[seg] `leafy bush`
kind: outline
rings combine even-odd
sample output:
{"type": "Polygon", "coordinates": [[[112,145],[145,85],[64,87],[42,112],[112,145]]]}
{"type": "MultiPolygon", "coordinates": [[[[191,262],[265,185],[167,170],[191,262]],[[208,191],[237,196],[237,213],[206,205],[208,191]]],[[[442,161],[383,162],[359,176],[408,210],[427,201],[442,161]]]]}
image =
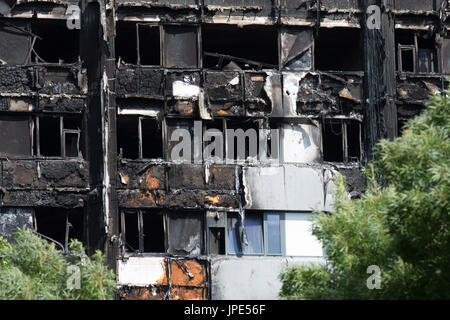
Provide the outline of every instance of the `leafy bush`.
{"type": "Polygon", "coordinates": [[[423,114],[409,121],[406,125],[402,136],[393,141],[381,140],[376,149],[377,166],[383,178],[384,186],[380,187],[375,181],[375,170],[370,166],[367,192],[359,199],[350,200],[346,192],[344,180],[341,175],[336,179],[337,190],[334,213],[314,212],[313,232],[327,248],[327,264],[319,266],[292,267],[285,270],[280,276],[283,283],[280,296],[287,299],[450,299],[450,275],[446,270],[450,262],[450,213],[449,209],[450,187],[450,97],[450,90],[446,90],[446,96],[432,95],[423,114]],[[377,265],[381,270],[381,288],[370,290],[367,286],[367,267],[377,265]]]}
{"type": "Polygon", "coordinates": [[[61,251],[57,250],[54,244],[50,244],[28,229],[21,229],[15,234],[14,243],[9,243],[4,240],[0,240],[0,300],[29,300],[92,299],[112,299],[114,295],[115,282],[114,273],[105,266],[105,258],[99,250],[90,258],[84,254],[85,250],[78,240],[72,240],[69,245],[70,255],[65,257],[61,251]],[[76,281],[78,269],[80,282],[76,281]]]}

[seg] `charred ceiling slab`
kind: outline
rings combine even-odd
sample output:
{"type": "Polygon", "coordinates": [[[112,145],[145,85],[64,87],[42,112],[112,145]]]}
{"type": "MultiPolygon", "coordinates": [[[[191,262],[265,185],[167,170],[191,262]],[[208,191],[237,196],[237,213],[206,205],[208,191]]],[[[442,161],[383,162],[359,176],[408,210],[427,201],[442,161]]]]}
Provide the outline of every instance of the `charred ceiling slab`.
{"type": "Polygon", "coordinates": [[[181,189],[187,189],[196,190],[200,189],[205,190],[235,190],[235,167],[226,165],[213,165],[209,166],[195,165],[171,165],[168,170],[168,174],[169,188],[174,190],[181,189]]]}
{"type": "Polygon", "coordinates": [[[118,3],[119,6],[138,6],[154,8],[167,9],[179,10],[184,9],[200,9],[199,5],[201,1],[197,0],[155,0],[157,1],[151,0],[140,1],[136,0],[119,0],[118,3]]]}
{"type": "Polygon", "coordinates": [[[154,164],[150,165],[146,162],[134,161],[120,161],[118,167],[118,172],[120,184],[120,188],[147,190],[165,190],[166,186],[165,170],[165,166],[154,164]]]}
{"type": "Polygon", "coordinates": [[[415,102],[419,103],[423,103],[428,99],[430,94],[440,93],[442,90],[442,79],[437,76],[431,77],[423,76],[425,77],[416,76],[414,77],[399,77],[397,80],[397,99],[400,101],[413,103],[415,102]]]}
{"type": "Polygon", "coordinates": [[[418,12],[419,13],[425,11],[435,11],[439,10],[441,2],[440,0],[429,0],[425,1],[421,0],[396,0],[394,5],[394,9],[400,11],[418,12]]]}
{"type": "Polygon", "coordinates": [[[203,208],[239,208],[240,196],[236,195],[234,191],[213,191],[180,189],[178,190],[173,190],[167,194],[165,204],[166,208],[175,208],[173,209],[184,208],[196,209],[203,208]]]}
{"type": "Polygon", "coordinates": [[[281,22],[286,25],[291,24],[314,24],[314,22],[308,22],[306,19],[308,18],[309,14],[308,10],[312,9],[312,3],[306,0],[299,1],[297,0],[280,0],[280,14],[281,22]]]}
{"type": "Polygon", "coordinates": [[[118,7],[116,12],[116,16],[119,20],[138,21],[158,22],[181,23],[198,23],[201,19],[201,11],[199,7],[195,6],[187,6],[183,8],[180,6],[176,8],[160,7],[155,6],[146,2],[136,0],[126,1],[120,0],[116,2],[118,7]]]}
{"type": "Polygon", "coordinates": [[[118,69],[117,76],[117,95],[121,97],[147,97],[157,99],[163,99],[164,95],[163,87],[164,71],[159,69],[132,67],[131,66],[127,67],[122,66],[118,69]]]}
{"type": "Polygon", "coordinates": [[[3,206],[26,207],[39,207],[44,206],[51,207],[74,208],[78,208],[83,207],[87,197],[86,193],[66,191],[34,190],[33,191],[27,190],[7,190],[3,197],[3,206]]]}
{"type": "Polygon", "coordinates": [[[32,68],[24,67],[0,66],[0,96],[4,93],[28,93],[32,92],[33,82],[33,72],[32,68]]]}
{"type": "Polygon", "coordinates": [[[174,190],[181,189],[192,189],[190,190],[206,189],[206,185],[204,175],[204,167],[201,165],[173,165],[168,168],[168,176],[169,188],[174,190]]]}
{"type": "Polygon", "coordinates": [[[83,161],[57,160],[10,160],[8,161],[3,161],[3,184],[6,188],[11,189],[19,188],[24,189],[69,188],[87,189],[88,185],[88,172],[87,163],[83,161]]]}
{"type": "Polygon", "coordinates": [[[262,23],[271,23],[277,21],[276,6],[273,1],[269,0],[204,0],[204,10],[205,20],[209,22],[222,23],[249,23],[253,24],[262,23]]]}
{"type": "Polygon", "coordinates": [[[40,95],[38,98],[38,110],[43,112],[64,113],[83,113],[86,109],[87,105],[86,98],[77,97],[60,95],[40,95]]]}
{"type": "Polygon", "coordinates": [[[164,192],[160,190],[135,190],[117,190],[118,201],[118,205],[123,208],[159,208],[165,206],[166,197],[164,192]]]}
{"type": "Polygon", "coordinates": [[[321,0],[320,2],[321,8],[322,10],[343,9],[358,9],[359,7],[359,0],[321,0]]]}

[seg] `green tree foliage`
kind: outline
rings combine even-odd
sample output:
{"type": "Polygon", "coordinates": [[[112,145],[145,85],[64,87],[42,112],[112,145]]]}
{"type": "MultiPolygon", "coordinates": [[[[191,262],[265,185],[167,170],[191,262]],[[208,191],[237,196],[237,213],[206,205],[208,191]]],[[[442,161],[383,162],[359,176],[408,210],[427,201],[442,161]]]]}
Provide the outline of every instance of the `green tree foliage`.
{"type": "Polygon", "coordinates": [[[327,264],[288,268],[281,274],[282,286],[280,296],[284,299],[450,299],[450,223],[449,201],[450,195],[450,138],[450,90],[446,90],[446,96],[432,95],[423,114],[409,121],[400,137],[393,141],[381,140],[376,148],[377,169],[383,177],[384,187],[377,185],[373,165],[368,166],[369,185],[364,195],[359,199],[349,199],[342,176],[338,176],[335,209],[334,213],[314,212],[313,234],[319,238],[327,249],[327,264]],[[377,265],[381,270],[381,288],[369,290],[367,286],[367,267],[377,265]]]}
{"type": "Polygon", "coordinates": [[[72,240],[69,245],[70,255],[64,256],[62,252],[56,249],[55,245],[49,243],[28,229],[21,229],[15,234],[14,243],[9,243],[0,238],[0,300],[47,300],[74,299],[78,300],[99,299],[113,299],[115,284],[114,273],[105,266],[105,258],[99,250],[90,258],[86,255],[82,244],[76,240],[72,240]],[[76,282],[78,269],[80,282],[76,282]]]}

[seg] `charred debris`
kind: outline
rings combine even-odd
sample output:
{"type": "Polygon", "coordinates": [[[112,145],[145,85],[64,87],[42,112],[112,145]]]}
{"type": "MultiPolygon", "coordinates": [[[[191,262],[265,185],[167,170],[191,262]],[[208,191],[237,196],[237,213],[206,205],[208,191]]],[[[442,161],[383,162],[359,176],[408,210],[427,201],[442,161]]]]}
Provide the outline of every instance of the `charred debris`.
{"type": "Polygon", "coordinates": [[[363,167],[372,160],[371,149],[380,137],[395,138],[406,120],[420,112],[430,93],[441,93],[448,84],[446,77],[450,72],[449,2],[438,0],[146,0],[81,0],[0,0],[0,234],[10,238],[16,227],[25,225],[65,245],[69,238],[79,238],[91,249],[103,249],[118,277],[118,297],[126,299],[223,299],[237,296],[271,298],[270,285],[277,282],[276,276],[258,273],[262,264],[270,271],[289,258],[293,264],[323,259],[322,251],[306,235],[301,239],[307,244],[298,246],[307,215],[314,209],[332,210],[334,184],[331,179],[338,170],[347,177],[349,195],[359,197],[364,188],[363,167]],[[280,131],[279,162],[250,158],[223,164],[209,158],[184,163],[171,160],[171,133],[178,128],[193,130],[194,121],[201,121],[201,130],[254,129],[262,135],[276,129],[280,131]],[[367,29],[369,5],[380,7],[380,29],[367,29]],[[237,273],[244,277],[247,271],[270,284],[266,287],[257,280],[232,286],[237,273]],[[68,28],[69,6],[79,8],[80,28],[68,28]]]}

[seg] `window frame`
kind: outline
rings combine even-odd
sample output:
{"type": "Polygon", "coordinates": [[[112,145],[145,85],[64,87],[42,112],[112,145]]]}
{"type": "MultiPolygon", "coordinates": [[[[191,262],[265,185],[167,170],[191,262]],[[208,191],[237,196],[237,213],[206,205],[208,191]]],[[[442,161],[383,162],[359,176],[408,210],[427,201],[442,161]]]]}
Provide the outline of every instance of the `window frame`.
{"type": "Polygon", "coordinates": [[[339,118],[326,118],[321,124],[322,128],[321,132],[322,134],[321,141],[321,145],[322,157],[324,162],[337,163],[342,163],[349,164],[360,163],[362,159],[363,144],[362,139],[362,123],[359,119],[339,118]],[[341,126],[342,143],[341,145],[343,149],[342,152],[343,157],[342,161],[333,161],[325,160],[324,153],[325,131],[325,125],[329,124],[340,124],[341,126]],[[347,127],[352,120],[358,125],[359,155],[358,161],[354,162],[355,161],[350,161],[348,143],[348,129],[347,127]]]}
{"type": "Polygon", "coordinates": [[[228,249],[229,247],[230,241],[228,233],[228,224],[229,214],[236,214],[240,217],[239,212],[234,211],[230,211],[226,212],[225,231],[225,254],[223,255],[230,256],[269,256],[282,257],[286,256],[285,243],[286,239],[285,234],[285,212],[275,211],[247,210],[249,211],[264,215],[261,217],[262,223],[262,253],[230,253],[228,249]],[[273,253],[268,253],[268,236],[267,215],[269,214],[278,214],[280,218],[280,247],[281,251],[279,254],[273,253]]]}

